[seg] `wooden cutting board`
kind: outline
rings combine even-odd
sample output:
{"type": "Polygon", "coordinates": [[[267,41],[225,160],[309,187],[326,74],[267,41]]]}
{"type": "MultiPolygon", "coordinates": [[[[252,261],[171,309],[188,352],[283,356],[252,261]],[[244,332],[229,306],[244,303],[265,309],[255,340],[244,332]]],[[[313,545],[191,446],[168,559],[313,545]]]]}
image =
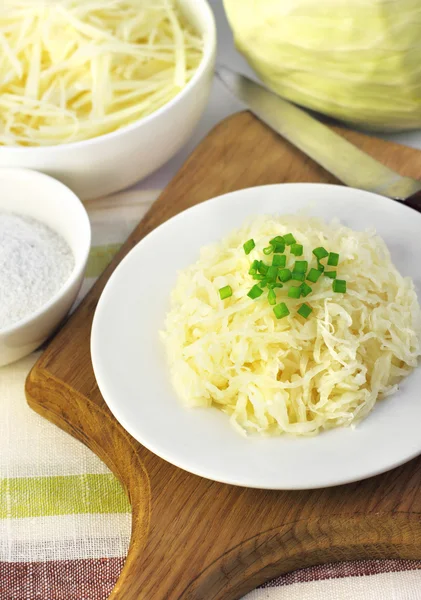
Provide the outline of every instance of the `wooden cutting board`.
{"type": "MultiPolygon", "coordinates": [[[[247,592],[277,575],[306,566],[335,561],[374,558],[392,558],[421,559],[421,458],[383,475],[351,485],[313,491],[281,492],[239,488],[202,479],[170,465],[141,446],[118,424],[103,401],[95,381],[90,358],[90,330],[94,311],[102,290],[112,272],[128,251],[151,230],[180,211],[214,196],[249,186],[283,182],[337,182],[321,168],[246,112],[235,115],[219,124],[197,148],[130,237],[125,245],[76,312],[49,345],[29,375],[26,386],[27,399],[33,409],[84,443],[108,465],[125,487],[133,509],[133,534],[127,561],[111,598],[129,600],[228,600],[240,598],[247,592]]],[[[400,173],[421,178],[421,152],[355,133],[338,129],[348,139],[400,173]]]]}

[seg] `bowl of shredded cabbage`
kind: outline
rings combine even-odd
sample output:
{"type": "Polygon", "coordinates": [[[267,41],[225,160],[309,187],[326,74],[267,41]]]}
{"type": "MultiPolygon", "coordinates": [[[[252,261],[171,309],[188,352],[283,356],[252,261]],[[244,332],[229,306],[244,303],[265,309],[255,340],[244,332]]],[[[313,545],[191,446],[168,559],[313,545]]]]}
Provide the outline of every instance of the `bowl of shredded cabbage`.
{"type": "Polygon", "coordinates": [[[69,186],[83,199],[104,195],[129,186],[155,170],[175,154],[187,140],[202,114],[210,92],[216,44],[214,19],[206,0],[100,0],[3,0],[0,10],[0,166],[24,167],[43,171],[60,179],[69,186]]]}
{"type": "Polygon", "coordinates": [[[322,184],[286,184],[242,190],[219,197],[181,213],[151,233],[132,250],[110,279],[99,302],[92,330],[92,361],[100,390],[116,418],[138,441],[163,458],[194,473],[224,482],[255,487],[294,489],[335,485],[367,477],[398,465],[421,452],[419,432],[421,371],[417,368],[421,351],[421,321],[419,268],[421,215],[394,201],[359,190],[322,184]],[[171,252],[164,251],[168,238],[172,240],[171,252]]]}

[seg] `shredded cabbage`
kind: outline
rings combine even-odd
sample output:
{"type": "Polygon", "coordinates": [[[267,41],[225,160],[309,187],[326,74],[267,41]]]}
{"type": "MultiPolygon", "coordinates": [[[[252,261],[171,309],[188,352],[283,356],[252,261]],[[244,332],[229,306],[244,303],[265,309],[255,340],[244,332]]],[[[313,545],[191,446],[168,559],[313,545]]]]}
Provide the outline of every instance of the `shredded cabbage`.
{"type": "Polygon", "coordinates": [[[199,65],[203,54],[202,38],[191,30],[178,11],[174,0],[2,0],[0,8],[0,146],[43,146],[83,140],[105,134],[120,128],[152,113],[176,96],[192,77],[199,65]]]}
{"type": "Polygon", "coordinates": [[[226,12],[234,33],[237,46],[266,84],[279,94],[299,104],[348,122],[373,129],[394,130],[417,128],[421,125],[421,3],[417,0],[224,0],[226,12]]]}
{"type": "Polygon", "coordinates": [[[202,249],[199,261],[180,273],[171,297],[171,305],[162,335],[167,351],[171,375],[177,394],[188,407],[215,407],[227,413],[239,431],[278,434],[310,435],[336,426],[348,426],[367,416],[377,401],[395,391],[400,381],[416,366],[420,351],[421,311],[412,280],[401,276],[393,264],[385,243],[373,231],[355,232],[337,222],[327,224],[317,219],[299,216],[255,218],[219,243],[202,249]],[[251,262],[262,257],[262,250],[271,238],[291,231],[304,250],[303,260],[312,261],[312,248],[322,246],[341,255],[337,276],[347,281],[347,294],[332,293],[332,280],[322,276],[305,301],[314,309],[307,321],[297,316],[295,311],[303,301],[286,298],[287,286],[278,292],[278,301],[285,301],[290,308],[291,315],[278,321],[264,296],[254,301],[246,296],[254,282],[248,272],[251,262]],[[226,285],[232,286],[233,296],[222,301],[217,290],[226,285]],[[246,257],[241,244],[252,237],[257,247],[246,257]]]}

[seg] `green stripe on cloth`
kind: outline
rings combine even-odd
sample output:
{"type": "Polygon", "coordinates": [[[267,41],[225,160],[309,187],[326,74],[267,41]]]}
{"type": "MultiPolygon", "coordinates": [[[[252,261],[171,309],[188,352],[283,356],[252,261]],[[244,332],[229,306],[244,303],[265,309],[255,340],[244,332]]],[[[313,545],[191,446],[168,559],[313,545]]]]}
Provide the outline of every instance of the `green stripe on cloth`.
{"type": "Polygon", "coordinates": [[[99,277],[112,260],[112,259],[122,246],[122,244],[110,244],[108,245],[92,247],[89,256],[85,277],[92,278],[99,277]]]}
{"type": "Polygon", "coordinates": [[[130,511],[130,505],[121,485],[117,479],[111,474],[85,474],[87,475],[25,478],[0,479],[0,518],[4,519],[88,513],[124,513],[130,511]]]}

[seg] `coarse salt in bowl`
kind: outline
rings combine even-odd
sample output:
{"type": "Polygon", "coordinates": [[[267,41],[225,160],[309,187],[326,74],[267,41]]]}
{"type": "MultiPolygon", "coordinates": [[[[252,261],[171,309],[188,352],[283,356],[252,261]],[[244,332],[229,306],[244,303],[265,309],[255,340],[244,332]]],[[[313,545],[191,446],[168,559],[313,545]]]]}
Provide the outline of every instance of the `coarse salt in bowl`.
{"type": "Polygon", "coordinates": [[[0,169],[0,213],[11,213],[26,218],[31,218],[47,226],[67,243],[73,255],[74,263],[70,274],[53,296],[48,299],[31,313],[5,327],[0,328],[0,367],[15,361],[30,353],[38,347],[53,333],[70,309],[76,298],[82,284],[91,242],[91,232],[89,219],[85,209],[78,197],[68,188],[58,181],[44,174],[24,169],[0,169]]]}

